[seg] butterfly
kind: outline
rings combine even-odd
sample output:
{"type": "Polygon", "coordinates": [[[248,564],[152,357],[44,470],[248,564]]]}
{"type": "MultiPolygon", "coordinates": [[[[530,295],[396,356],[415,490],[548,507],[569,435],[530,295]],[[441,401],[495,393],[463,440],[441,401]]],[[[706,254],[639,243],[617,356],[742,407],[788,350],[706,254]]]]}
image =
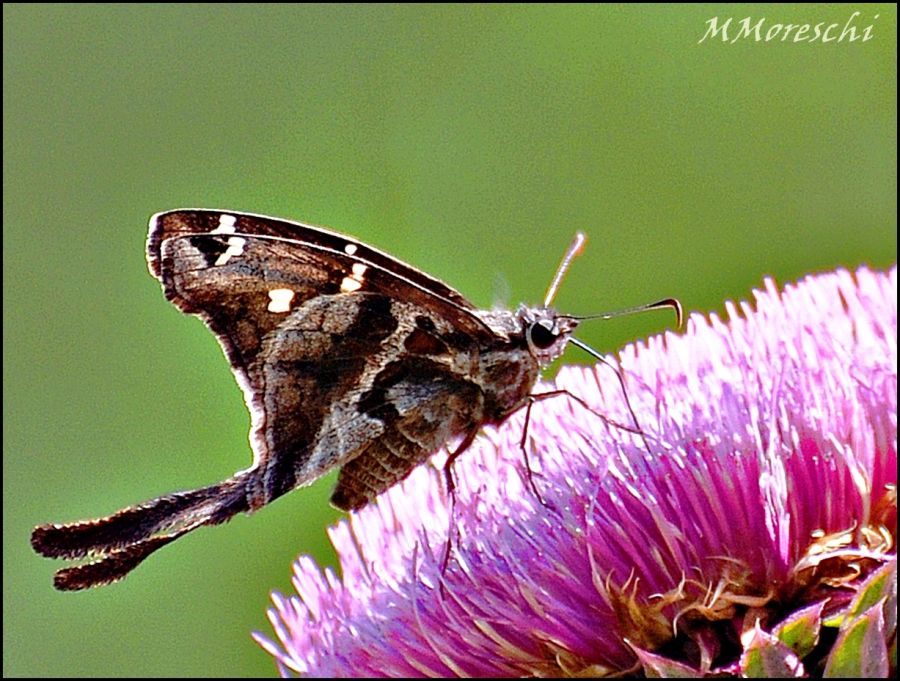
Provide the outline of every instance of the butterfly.
{"type": "MultiPolygon", "coordinates": [[[[167,299],[185,313],[199,316],[218,338],[251,412],[252,465],[223,481],[197,489],[167,494],[100,519],[35,527],[30,540],[36,552],[49,558],[94,560],[58,570],[53,583],[59,590],[76,590],[118,581],[155,551],[199,527],[222,523],[239,513],[253,512],[292,490],[309,484],[336,467],[340,469],[331,504],[346,511],[362,508],[451,441],[458,441],[444,468],[452,492],[451,465],[486,424],[498,424],[534,399],[531,392],[543,368],[560,356],[569,341],[580,344],[571,335],[583,317],[559,314],[550,306],[566,269],[585,243],[579,233],[563,259],[541,307],[520,306],[515,310],[480,310],[448,285],[351,237],[311,225],[247,213],[201,209],[162,212],[151,217],[147,248],[149,270],[160,282],[167,299]]],[[[682,318],[679,302],[670,298],[628,311],[672,307],[682,318]]]]}

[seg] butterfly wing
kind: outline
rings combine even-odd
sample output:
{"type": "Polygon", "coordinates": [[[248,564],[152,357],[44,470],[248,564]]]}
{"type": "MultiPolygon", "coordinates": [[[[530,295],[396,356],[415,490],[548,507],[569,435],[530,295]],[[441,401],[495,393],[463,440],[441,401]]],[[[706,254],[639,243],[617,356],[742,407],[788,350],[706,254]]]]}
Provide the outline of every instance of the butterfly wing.
{"type": "Polygon", "coordinates": [[[462,295],[442,282],[386,254],[345,235],[301,223],[252,214],[196,209],[162,212],[151,217],[147,257],[151,272],[162,284],[166,297],[184,312],[200,316],[215,333],[236,371],[247,372],[257,357],[263,339],[283,321],[285,304],[292,310],[307,299],[325,294],[379,292],[390,298],[406,300],[452,322],[461,331],[481,338],[492,332],[472,313],[476,310],[462,295]],[[278,299],[270,294],[284,290],[294,295],[279,308],[278,299]]]}
{"type": "MultiPolygon", "coordinates": [[[[249,492],[252,507],[258,507],[298,485],[305,484],[364,451],[363,447],[392,428],[394,416],[386,404],[361,408],[359,402],[372,393],[378,375],[398,354],[423,354],[440,371],[441,359],[490,341],[494,334],[474,313],[474,308],[464,297],[444,283],[350,237],[308,225],[255,215],[206,210],[179,210],[158,214],[152,219],[148,245],[149,268],[161,282],[167,298],[185,312],[200,316],[216,335],[228,357],[252,413],[254,464],[262,473],[249,492]]],[[[423,401],[438,394],[412,390],[423,401]]]]}
{"type": "Polygon", "coordinates": [[[479,390],[458,373],[473,349],[492,343],[496,336],[461,295],[443,283],[349,237],[307,225],[256,215],[199,209],[168,211],[151,218],[147,257],[151,272],[161,281],[166,297],[184,312],[200,316],[216,335],[228,358],[251,412],[254,464],[230,478],[204,488],[168,494],[97,520],[36,526],[30,539],[36,552],[53,558],[97,557],[97,561],[58,570],[54,584],[61,590],[80,589],[119,580],[155,551],[200,526],[222,523],[238,513],[255,509],[295,487],[312,481],[334,466],[344,466],[333,500],[341,508],[356,508],[398,480],[453,435],[472,432],[481,422],[479,390]]]}

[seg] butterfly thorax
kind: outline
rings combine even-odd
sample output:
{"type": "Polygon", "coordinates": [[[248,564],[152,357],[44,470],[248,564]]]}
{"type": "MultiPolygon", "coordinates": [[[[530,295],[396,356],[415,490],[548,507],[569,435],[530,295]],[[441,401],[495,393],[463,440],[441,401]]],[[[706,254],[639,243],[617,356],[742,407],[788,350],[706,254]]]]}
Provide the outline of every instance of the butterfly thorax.
{"type": "Polygon", "coordinates": [[[499,422],[523,405],[527,400],[542,369],[560,356],[565,349],[569,336],[577,324],[573,318],[561,316],[553,309],[544,307],[535,308],[522,305],[514,312],[503,310],[479,311],[479,316],[495,333],[495,342],[492,347],[483,349],[479,357],[479,381],[485,396],[485,415],[488,421],[499,422]]]}

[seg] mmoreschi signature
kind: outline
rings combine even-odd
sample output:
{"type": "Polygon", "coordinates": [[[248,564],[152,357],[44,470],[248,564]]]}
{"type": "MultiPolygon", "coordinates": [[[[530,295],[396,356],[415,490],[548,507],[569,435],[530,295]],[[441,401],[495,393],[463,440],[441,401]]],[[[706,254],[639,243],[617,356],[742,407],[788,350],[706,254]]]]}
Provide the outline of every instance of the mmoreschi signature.
{"type": "Polygon", "coordinates": [[[873,38],[874,22],[879,18],[878,14],[874,15],[872,22],[865,26],[860,26],[858,19],[861,13],[855,10],[844,24],[826,22],[793,24],[772,22],[763,17],[758,19],[747,17],[736,21],[733,17],[721,18],[717,16],[711,18],[706,22],[707,28],[705,34],[698,40],[698,44],[710,39],[732,44],[739,41],[765,42],[822,43],[867,42],[873,38]]]}

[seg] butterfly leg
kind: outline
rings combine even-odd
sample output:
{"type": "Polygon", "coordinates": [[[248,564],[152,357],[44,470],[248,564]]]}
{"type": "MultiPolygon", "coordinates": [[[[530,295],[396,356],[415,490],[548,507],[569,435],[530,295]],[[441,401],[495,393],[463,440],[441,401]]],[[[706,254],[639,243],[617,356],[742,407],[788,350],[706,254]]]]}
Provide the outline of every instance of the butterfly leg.
{"type": "Polygon", "coordinates": [[[590,412],[606,424],[615,428],[629,432],[640,436],[643,432],[637,425],[637,419],[629,403],[628,407],[635,425],[636,426],[628,426],[611,419],[592,408],[585,400],[565,389],[558,389],[542,393],[533,394],[529,396],[529,410],[532,402],[541,401],[551,398],[564,395],[575,401],[586,410],[590,412]]]}
{"type": "Polygon", "coordinates": [[[527,481],[533,493],[540,503],[546,508],[547,504],[539,492],[533,478],[533,471],[530,464],[526,443],[527,443],[528,429],[533,404],[537,401],[538,397],[529,395],[527,402],[523,430],[519,445],[524,459],[526,475],[527,481]]]}
{"type": "Polygon", "coordinates": [[[544,507],[548,506],[540,494],[534,481],[533,471],[530,465],[527,447],[528,430],[532,407],[538,401],[560,396],[566,396],[573,400],[585,409],[597,417],[607,425],[641,436],[647,442],[643,432],[637,425],[637,420],[629,401],[627,405],[636,426],[627,426],[605,416],[594,409],[583,399],[564,389],[558,389],[550,391],[529,395],[527,401],[523,431],[520,441],[520,446],[525,464],[526,476],[529,485],[536,498],[544,507]]]}
{"type": "Polygon", "coordinates": [[[452,548],[453,531],[456,526],[455,519],[456,497],[456,485],[453,474],[452,466],[456,459],[471,445],[479,430],[478,426],[469,430],[461,443],[448,457],[443,468],[450,505],[448,517],[448,528],[447,541],[441,565],[440,575],[444,575],[448,566],[452,548]]]}

